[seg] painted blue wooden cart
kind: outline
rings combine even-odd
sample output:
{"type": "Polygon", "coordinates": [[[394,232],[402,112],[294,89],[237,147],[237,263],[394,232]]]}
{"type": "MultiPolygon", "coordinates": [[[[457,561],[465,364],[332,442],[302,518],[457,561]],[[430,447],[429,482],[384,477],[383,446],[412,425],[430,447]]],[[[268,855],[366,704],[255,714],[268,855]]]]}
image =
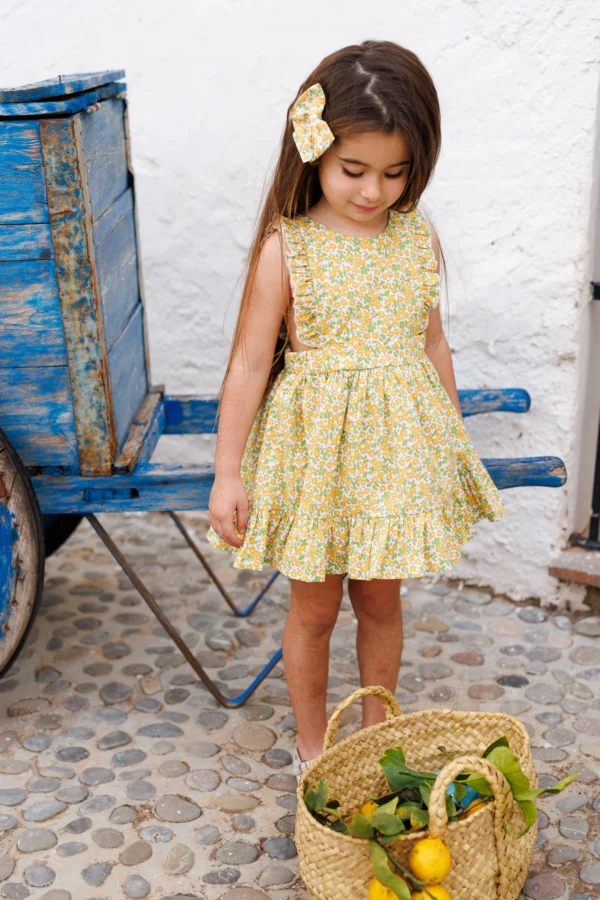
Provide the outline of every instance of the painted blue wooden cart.
{"type": "MultiPolygon", "coordinates": [[[[214,431],[217,413],[216,398],[168,396],[162,388],[151,386],[125,90],[122,70],[62,77],[0,92],[0,676],[6,673],[22,646],[38,606],[43,584],[44,561],[85,515],[209,691],[224,706],[242,705],[281,658],[279,649],[248,688],[237,697],[226,697],[211,679],[103,527],[95,514],[136,510],[168,512],[236,616],[248,616],[276,578],[276,572],[243,610],[237,607],[174,510],[206,509],[214,474],[209,466],[171,467],[150,462],[162,434],[200,434],[214,431]]],[[[566,478],[563,462],[554,456],[529,459],[483,460],[498,487],[562,485],[566,478]]],[[[530,402],[527,391],[517,389],[459,392],[464,415],[496,411],[526,412],[530,402]]]]}

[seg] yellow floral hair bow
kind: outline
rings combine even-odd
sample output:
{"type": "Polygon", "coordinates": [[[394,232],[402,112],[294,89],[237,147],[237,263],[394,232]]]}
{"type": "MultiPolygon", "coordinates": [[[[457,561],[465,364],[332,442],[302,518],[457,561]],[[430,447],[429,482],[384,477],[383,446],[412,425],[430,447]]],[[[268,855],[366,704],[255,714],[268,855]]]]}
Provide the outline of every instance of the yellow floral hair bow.
{"type": "Polygon", "coordinates": [[[313,161],[320,157],[331,145],[334,140],[334,136],[328,124],[323,120],[321,116],[326,100],[323,88],[319,83],[315,83],[300,95],[292,108],[291,117],[294,124],[293,137],[303,162],[313,161]]]}

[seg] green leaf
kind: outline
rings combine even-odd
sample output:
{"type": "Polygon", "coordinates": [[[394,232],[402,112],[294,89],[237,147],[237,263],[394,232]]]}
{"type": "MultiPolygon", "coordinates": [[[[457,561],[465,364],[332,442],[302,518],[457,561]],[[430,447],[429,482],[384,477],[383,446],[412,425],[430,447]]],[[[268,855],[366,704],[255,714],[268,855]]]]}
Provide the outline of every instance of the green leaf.
{"type": "Polygon", "coordinates": [[[527,832],[535,822],[537,817],[537,811],[536,804],[532,801],[518,801],[523,813],[525,821],[525,827],[522,831],[515,835],[515,839],[519,838],[527,832]]]}
{"type": "Polygon", "coordinates": [[[432,786],[427,783],[420,785],[419,790],[422,802],[427,808],[429,805],[432,786]]]}
{"type": "Polygon", "coordinates": [[[498,747],[502,747],[509,748],[509,744],[507,738],[503,736],[489,745],[481,756],[486,759],[492,751],[498,747]]]}
{"type": "Polygon", "coordinates": [[[457,807],[456,805],[450,796],[446,795],[445,802],[446,800],[446,808],[448,818],[456,816],[457,811],[457,807]]]}
{"type": "Polygon", "coordinates": [[[465,797],[466,793],[466,788],[464,784],[458,782],[454,782],[454,796],[456,801],[459,802],[465,797]]]}
{"type": "Polygon", "coordinates": [[[532,800],[545,793],[555,794],[559,793],[567,787],[577,777],[577,773],[573,773],[550,787],[544,788],[535,788],[529,787],[529,789],[520,792],[518,797],[515,795],[516,800],[532,800]]]}
{"type": "Polygon", "coordinates": [[[370,840],[371,855],[375,872],[375,877],[383,884],[395,893],[399,900],[410,900],[410,891],[406,882],[401,878],[392,872],[384,849],[376,841],[370,840]]]}
{"type": "Polygon", "coordinates": [[[508,748],[501,746],[491,750],[487,758],[495,766],[503,773],[509,783],[516,798],[519,791],[530,789],[529,781],[522,770],[519,761],[508,748]]]}
{"type": "MultiPolygon", "coordinates": [[[[525,828],[514,837],[518,838],[522,836],[529,830],[536,820],[537,814],[535,799],[545,793],[559,793],[571,783],[576,777],[576,773],[566,777],[549,788],[533,788],[522,770],[519,760],[512,754],[504,737],[489,746],[485,752],[485,757],[503,773],[509,784],[514,797],[521,807],[525,822],[525,828]]],[[[479,776],[470,773],[467,778],[465,783],[476,790],[483,796],[490,796],[492,791],[487,781],[479,776]]]]}
{"type": "Polygon", "coordinates": [[[427,826],[429,822],[429,814],[427,810],[415,809],[412,813],[410,817],[410,823],[413,828],[421,828],[427,826]]]}
{"type": "MultiPolygon", "coordinates": [[[[388,748],[385,752],[383,759],[388,758],[394,760],[402,765],[406,765],[406,758],[404,752],[400,746],[395,748],[388,748]]],[[[380,764],[383,760],[379,760],[380,764]]]]}
{"type": "Polygon", "coordinates": [[[330,826],[333,831],[342,833],[346,833],[347,829],[346,825],[340,821],[336,821],[330,826]]]}
{"type": "Polygon", "coordinates": [[[493,796],[493,791],[486,779],[473,773],[470,773],[464,782],[464,784],[474,789],[482,796],[493,796]]]}
{"type": "Polygon", "coordinates": [[[383,804],[379,806],[378,810],[374,811],[372,815],[388,814],[393,816],[396,810],[398,802],[398,797],[393,797],[390,801],[383,804]]]}
{"type": "Polygon", "coordinates": [[[305,789],[304,798],[306,805],[310,812],[316,812],[321,810],[327,805],[328,789],[326,779],[320,779],[313,790],[308,790],[308,781],[304,782],[305,789]]]}
{"type": "Polygon", "coordinates": [[[422,777],[409,771],[400,769],[396,764],[389,762],[384,762],[382,766],[390,787],[393,792],[399,792],[407,788],[415,787],[417,788],[425,781],[422,777]]]}
{"type": "Polygon", "coordinates": [[[315,810],[316,796],[315,792],[311,790],[307,790],[304,796],[304,800],[307,807],[310,812],[314,814],[315,810]]]}
{"type": "Polygon", "coordinates": [[[425,772],[419,772],[406,766],[404,752],[399,748],[393,748],[387,751],[379,761],[387,778],[392,791],[400,791],[408,787],[418,787],[427,780],[434,782],[436,777],[435,773],[425,772]]]}
{"type": "Polygon", "coordinates": [[[316,799],[315,804],[315,810],[320,811],[327,805],[328,795],[328,787],[325,779],[320,779],[317,783],[315,790],[316,799]]]}
{"type": "Polygon", "coordinates": [[[373,827],[368,817],[361,813],[354,813],[350,822],[346,824],[347,831],[350,835],[357,838],[368,839],[372,838],[374,833],[373,827]]]}
{"type": "MultiPolygon", "coordinates": [[[[395,841],[398,839],[398,835],[388,835],[390,836],[380,834],[377,836],[377,840],[381,845],[386,845],[395,841]]],[[[404,832],[399,832],[402,833],[404,832]]]]}
{"type": "Polygon", "coordinates": [[[401,819],[393,814],[377,812],[374,812],[371,817],[371,823],[376,829],[386,836],[399,834],[405,831],[404,825],[401,819]]]}
{"type": "MultiPolygon", "coordinates": [[[[495,742],[496,746],[490,746],[487,758],[506,778],[516,799],[523,795],[523,799],[530,799],[526,794],[531,790],[529,782],[522,770],[519,761],[509,749],[499,742],[495,742]]],[[[463,783],[476,790],[481,796],[493,796],[493,791],[486,779],[471,772],[463,783]]]]}
{"type": "Polygon", "coordinates": [[[416,810],[422,808],[417,804],[408,803],[404,803],[396,809],[395,816],[401,819],[410,820],[412,813],[416,810]]]}

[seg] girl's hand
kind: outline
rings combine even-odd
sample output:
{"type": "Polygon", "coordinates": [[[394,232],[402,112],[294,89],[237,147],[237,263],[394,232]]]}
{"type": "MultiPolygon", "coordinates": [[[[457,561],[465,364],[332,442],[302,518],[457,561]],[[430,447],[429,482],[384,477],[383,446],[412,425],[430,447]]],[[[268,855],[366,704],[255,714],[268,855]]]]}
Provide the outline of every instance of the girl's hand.
{"type": "Polygon", "coordinates": [[[247,526],[248,506],[245,488],[240,476],[216,476],[214,481],[209,500],[209,521],[214,531],[231,546],[238,548],[242,546],[244,534],[247,526]],[[237,531],[242,535],[241,539],[236,532],[234,521],[234,513],[237,521],[237,531]]]}

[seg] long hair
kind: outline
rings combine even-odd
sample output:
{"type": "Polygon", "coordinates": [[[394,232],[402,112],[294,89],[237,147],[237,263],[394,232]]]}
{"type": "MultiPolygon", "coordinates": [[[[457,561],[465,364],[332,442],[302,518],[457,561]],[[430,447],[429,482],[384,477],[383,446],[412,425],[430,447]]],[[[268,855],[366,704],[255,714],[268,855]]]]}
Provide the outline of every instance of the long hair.
{"type": "MultiPolygon", "coordinates": [[[[306,78],[288,109],[279,156],[268,192],[258,218],[245,268],[245,281],[228,361],[219,397],[242,338],[257,264],[264,243],[281,215],[289,218],[306,213],[322,196],[316,163],[303,163],[293,138],[293,125],[290,114],[296,100],[308,87],[317,82],[322,86],[327,101],[321,117],[328,123],[335,138],[363,132],[402,133],[410,149],[411,161],[407,183],[403,193],[390,209],[409,212],[415,208],[433,173],[441,147],[441,128],[438,95],[430,75],[415,54],[393,42],[368,40],[358,45],[351,45],[329,55],[306,78]]],[[[265,389],[265,395],[284,364],[284,351],[289,343],[289,330],[284,320],[276,344],[270,373],[265,389]]]]}

